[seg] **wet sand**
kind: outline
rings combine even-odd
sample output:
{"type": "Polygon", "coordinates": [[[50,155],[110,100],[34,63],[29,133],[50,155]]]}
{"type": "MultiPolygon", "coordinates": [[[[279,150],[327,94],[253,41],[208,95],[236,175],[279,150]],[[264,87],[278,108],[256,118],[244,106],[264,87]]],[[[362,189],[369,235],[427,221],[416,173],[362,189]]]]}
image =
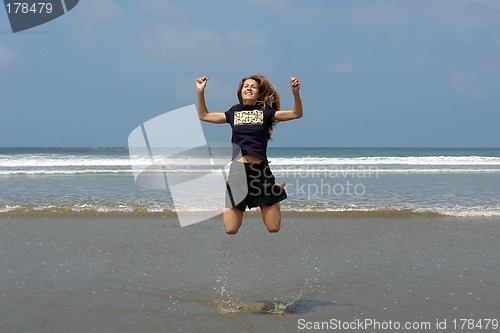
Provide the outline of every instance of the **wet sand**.
{"type": "MultiPolygon", "coordinates": [[[[446,331],[460,331],[452,327],[453,319],[500,319],[500,271],[498,255],[500,251],[500,222],[490,218],[455,218],[433,217],[382,218],[376,217],[346,218],[289,216],[285,213],[282,231],[277,234],[267,234],[258,214],[248,214],[238,236],[225,236],[219,218],[182,229],[173,218],[129,217],[54,217],[4,218],[0,219],[0,332],[299,332],[318,323],[356,322],[370,320],[381,323],[431,323],[432,330],[419,329],[414,331],[436,332],[435,325],[446,320],[446,331]]],[[[350,331],[376,331],[372,326],[350,331]]],[[[486,332],[500,332],[490,327],[486,332]]]]}

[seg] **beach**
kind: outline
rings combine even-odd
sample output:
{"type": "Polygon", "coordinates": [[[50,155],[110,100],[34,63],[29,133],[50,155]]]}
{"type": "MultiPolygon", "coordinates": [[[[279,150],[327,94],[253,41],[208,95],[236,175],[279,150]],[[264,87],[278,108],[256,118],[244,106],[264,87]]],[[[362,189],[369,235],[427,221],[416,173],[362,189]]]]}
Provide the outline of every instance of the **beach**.
{"type": "Polygon", "coordinates": [[[498,256],[500,252],[500,148],[270,148],[270,165],[278,183],[285,179],[288,197],[282,204],[282,229],[276,234],[267,233],[258,209],[245,213],[243,225],[236,236],[225,235],[221,219],[223,198],[214,197],[215,189],[225,191],[225,183],[206,180],[221,179],[224,163],[213,163],[204,155],[175,156],[159,155],[151,159],[131,154],[127,148],[0,148],[0,332],[121,332],[350,332],[401,332],[405,331],[444,332],[472,331],[498,332],[500,276],[498,256]],[[136,171],[146,169],[151,187],[142,187],[136,171]],[[202,217],[197,223],[181,227],[184,217],[202,217]],[[190,180],[195,187],[184,186],[190,180]]]}
{"type": "MultiPolygon", "coordinates": [[[[240,233],[234,236],[224,235],[220,217],[182,229],[172,217],[63,217],[51,216],[2,218],[0,240],[1,267],[0,290],[0,332],[289,332],[314,331],[314,324],[329,322],[329,330],[343,323],[357,324],[356,331],[377,331],[375,327],[362,324],[419,323],[422,331],[429,322],[434,333],[436,324],[446,321],[447,331],[454,331],[452,320],[469,319],[474,320],[499,319],[498,305],[500,281],[498,262],[500,226],[496,218],[410,217],[345,217],[284,213],[283,228],[278,234],[267,234],[257,211],[247,215],[240,233]]],[[[490,325],[489,332],[499,332],[490,325]]]]}

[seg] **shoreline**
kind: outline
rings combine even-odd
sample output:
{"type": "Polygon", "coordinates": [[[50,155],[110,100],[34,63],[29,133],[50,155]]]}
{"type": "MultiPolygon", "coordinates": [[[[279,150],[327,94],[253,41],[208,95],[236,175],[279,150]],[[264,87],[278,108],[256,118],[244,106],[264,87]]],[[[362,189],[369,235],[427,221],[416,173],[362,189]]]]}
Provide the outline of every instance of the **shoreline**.
{"type": "MultiPolygon", "coordinates": [[[[109,218],[156,218],[175,219],[177,215],[175,210],[167,208],[161,210],[156,207],[154,209],[142,208],[104,207],[95,207],[85,208],[76,206],[61,206],[45,205],[40,207],[33,205],[20,205],[16,206],[0,207],[0,218],[14,219],[19,218],[100,218],[104,219],[109,218]]],[[[490,212],[491,215],[487,215],[483,212],[467,211],[467,210],[449,213],[428,209],[417,209],[390,207],[340,207],[328,209],[320,208],[305,210],[298,210],[282,205],[281,210],[284,217],[299,218],[346,218],[350,219],[369,218],[386,218],[390,219],[421,218],[446,218],[469,219],[479,218],[480,219],[498,218],[497,212],[490,212]]],[[[221,217],[223,211],[189,211],[182,214],[204,215],[213,216],[206,220],[221,217]]],[[[260,211],[257,207],[253,209],[245,211],[245,215],[260,215],[260,211]]]]}

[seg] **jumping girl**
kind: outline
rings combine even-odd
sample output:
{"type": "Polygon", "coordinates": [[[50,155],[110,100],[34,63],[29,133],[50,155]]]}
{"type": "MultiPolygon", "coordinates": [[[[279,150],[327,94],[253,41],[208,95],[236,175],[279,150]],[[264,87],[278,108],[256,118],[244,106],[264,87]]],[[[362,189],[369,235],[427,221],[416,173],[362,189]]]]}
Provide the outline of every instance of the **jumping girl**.
{"type": "Polygon", "coordinates": [[[284,188],[284,182],[280,185],[275,184],[275,179],[271,172],[267,158],[267,145],[276,122],[285,121],[301,118],[303,114],[302,104],[299,91],[300,83],[298,79],[291,76],[290,81],[291,88],[294,98],[294,105],[292,110],[280,110],[280,97],[273,85],[265,76],[254,75],[241,79],[237,92],[239,103],[235,105],[225,112],[209,112],[206,105],[204,93],[208,78],[204,76],[196,80],[199,120],[217,124],[229,123],[232,128],[233,156],[227,184],[226,208],[223,214],[224,227],[227,234],[236,234],[242,224],[244,211],[248,208],[260,207],[264,224],[269,232],[274,233],[280,231],[281,219],[280,202],[287,197],[284,188]]]}

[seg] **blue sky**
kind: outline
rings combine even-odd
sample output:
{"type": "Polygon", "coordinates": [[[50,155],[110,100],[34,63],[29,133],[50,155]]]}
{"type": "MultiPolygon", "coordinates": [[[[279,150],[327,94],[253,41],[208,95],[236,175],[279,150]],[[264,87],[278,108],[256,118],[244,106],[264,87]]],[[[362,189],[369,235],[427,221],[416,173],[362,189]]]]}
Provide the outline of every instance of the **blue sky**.
{"type": "MultiPolygon", "coordinates": [[[[12,34],[4,7],[0,9],[0,146],[126,146],[129,133],[143,122],[170,110],[196,103],[195,78],[202,75],[210,77],[206,92],[209,111],[225,111],[236,102],[236,86],[243,76],[256,73],[268,76],[277,86],[282,96],[282,108],[292,108],[292,98],[288,82],[290,73],[300,78],[305,117],[301,119],[277,125],[272,146],[395,147],[500,147],[500,0],[420,0],[338,1],[250,0],[244,1],[82,0],[75,8],[60,18],[24,32],[12,34]]],[[[203,124],[208,141],[227,141],[231,138],[229,125],[203,124]]]]}

